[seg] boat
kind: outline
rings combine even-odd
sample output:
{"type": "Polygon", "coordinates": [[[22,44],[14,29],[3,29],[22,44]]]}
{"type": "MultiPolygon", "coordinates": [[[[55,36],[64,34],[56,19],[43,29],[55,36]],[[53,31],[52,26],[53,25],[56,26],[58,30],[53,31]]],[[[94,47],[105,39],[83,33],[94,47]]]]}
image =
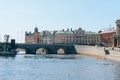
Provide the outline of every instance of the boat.
{"type": "Polygon", "coordinates": [[[11,43],[8,42],[9,38],[9,35],[5,35],[4,37],[5,41],[6,42],[0,43],[0,56],[15,56],[17,53],[17,51],[11,47],[11,43]]]}

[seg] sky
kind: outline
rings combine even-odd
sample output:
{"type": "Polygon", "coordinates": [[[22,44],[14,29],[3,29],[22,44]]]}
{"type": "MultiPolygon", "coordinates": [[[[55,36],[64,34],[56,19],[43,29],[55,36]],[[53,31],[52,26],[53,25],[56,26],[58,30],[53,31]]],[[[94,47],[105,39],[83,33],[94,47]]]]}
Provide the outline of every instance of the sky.
{"type": "Polygon", "coordinates": [[[25,32],[26,31],[31,31],[33,32],[36,25],[38,27],[39,31],[47,30],[51,31],[56,30],[60,30],[64,29],[71,28],[74,30],[79,28],[80,26],[83,30],[97,32],[105,28],[109,28],[111,24],[112,27],[116,27],[115,21],[118,19],[120,19],[120,4],[119,6],[120,0],[0,0],[0,39],[2,42],[5,34],[11,35],[10,36],[10,38],[12,38],[16,39],[16,42],[24,42],[25,32]]]}

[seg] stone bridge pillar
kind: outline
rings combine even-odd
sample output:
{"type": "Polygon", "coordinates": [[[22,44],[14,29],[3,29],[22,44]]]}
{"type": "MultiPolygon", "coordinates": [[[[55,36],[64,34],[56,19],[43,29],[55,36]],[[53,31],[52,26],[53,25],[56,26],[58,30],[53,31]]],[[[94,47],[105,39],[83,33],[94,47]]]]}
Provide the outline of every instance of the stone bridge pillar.
{"type": "Polygon", "coordinates": [[[69,47],[64,49],[65,50],[65,54],[77,54],[77,52],[74,46],[69,47]]]}
{"type": "Polygon", "coordinates": [[[36,49],[31,49],[27,48],[26,50],[26,54],[36,54],[36,49]]]}
{"type": "Polygon", "coordinates": [[[55,47],[51,47],[47,48],[47,50],[48,52],[46,53],[51,54],[57,54],[57,51],[55,47]]]}

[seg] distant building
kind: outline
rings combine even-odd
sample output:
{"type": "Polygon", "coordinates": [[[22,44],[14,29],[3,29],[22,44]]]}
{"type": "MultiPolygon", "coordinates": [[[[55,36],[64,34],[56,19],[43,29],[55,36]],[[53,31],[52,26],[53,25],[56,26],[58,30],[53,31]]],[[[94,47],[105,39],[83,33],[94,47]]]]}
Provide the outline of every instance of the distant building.
{"type": "Polygon", "coordinates": [[[77,29],[79,30],[74,30],[70,29],[72,30],[67,29],[66,31],[64,30],[58,31],[55,35],[55,43],[58,44],[72,44],[87,45],[95,45],[99,43],[100,43],[100,35],[98,33],[90,32],[85,32],[85,30],[83,30],[80,28],[77,29]]]}
{"type": "Polygon", "coordinates": [[[72,30],[71,28],[71,30],[67,29],[66,31],[64,30],[63,30],[56,32],[55,37],[55,43],[58,44],[73,44],[73,38],[74,34],[72,30]]]}
{"type": "Polygon", "coordinates": [[[110,27],[110,28],[105,29],[105,30],[100,32],[100,36],[101,34],[100,38],[101,40],[101,44],[105,46],[112,46],[113,44],[113,38],[116,33],[116,30],[115,29],[110,27]]]}
{"type": "Polygon", "coordinates": [[[65,29],[58,31],[52,31],[52,32],[50,31],[46,31],[38,32],[38,28],[35,28],[33,33],[29,32],[25,32],[25,43],[33,43],[48,44],[72,44],[87,45],[95,45],[99,43],[100,43],[100,34],[98,33],[93,32],[89,31],[90,32],[83,30],[81,29],[83,28],[78,28],[77,30],[73,30],[68,28],[67,30],[63,30],[65,29]]]}
{"type": "Polygon", "coordinates": [[[99,43],[100,41],[99,37],[101,36],[97,33],[89,31],[82,30],[82,28],[78,28],[78,30],[74,30],[73,33],[74,31],[74,44],[87,45],[94,45],[99,43]]]}
{"type": "Polygon", "coordinates": [[[53,44],[54,42],[54,37],[53,32],[48,31],[44,31],[40,33],[42,34],[38,35],[40,36],[39,43],[44,44],[53,44]]]}
{"type": "Polygon", "coordinates": [[[37,27],[35,28],[33,33],[31,32],[25,32],[25,43],[39,43],[39,38],[40,32],[38,32],[38,28],[37,27]]]}
{"type": "Polygon", "coordinates": [[[99,33],[88,31],[90,32],[85,32],[84,37],[83,43],[86,45],[95,45],[100,44],[100,34],[99,33]]]}

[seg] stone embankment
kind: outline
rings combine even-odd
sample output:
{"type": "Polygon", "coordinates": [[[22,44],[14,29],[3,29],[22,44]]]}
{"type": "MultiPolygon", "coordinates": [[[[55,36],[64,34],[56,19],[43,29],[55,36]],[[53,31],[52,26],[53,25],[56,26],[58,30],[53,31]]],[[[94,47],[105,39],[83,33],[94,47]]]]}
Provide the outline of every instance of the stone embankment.
{"type": "Polygon", "coordinates": [[[111,47],[107,48],[102,47],[88,46],[79,45],[75,45],[76,50],[78,54],[83,55],[93,56],[101,58],[104,58],[108,60],[112,60],[118,62],[120,62],[120,48],[116,48],[112,49],[111,47]]]}
{"type": "Polygon", "coordinates": [[[105,49],[109,51],[109,55],[106,55],[106,59],[112,60],[118,62],[120,62],[120,48],[116,48],[112,49],[111,47],[105,49]]]}
{"type": "Polygon", "coordinates": [[[83,55],[95,56],[98,57],[105,58],[105,48],[104,47],[100,47],[88,46],[79,45],[75,45],[76,50],[78,54],[83,55]]]}

